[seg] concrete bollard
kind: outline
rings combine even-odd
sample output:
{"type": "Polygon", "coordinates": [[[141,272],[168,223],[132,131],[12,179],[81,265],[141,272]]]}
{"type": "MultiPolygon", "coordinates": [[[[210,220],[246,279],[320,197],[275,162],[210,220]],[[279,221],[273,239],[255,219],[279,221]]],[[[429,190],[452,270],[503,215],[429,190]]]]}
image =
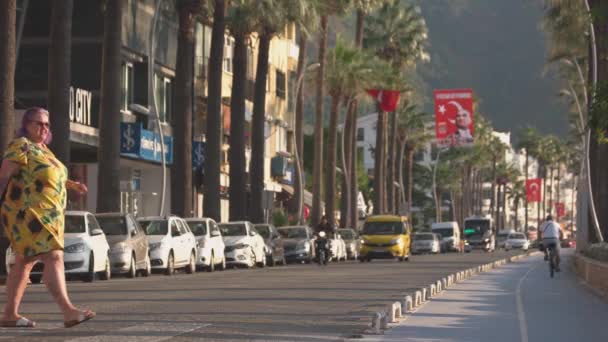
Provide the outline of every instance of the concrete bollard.
{"type": "Polygon", "coordinates": [[[443,290],[446,290],[448,288],[449,284],[449,276],[447,277],[445,277],[441,279],[442,287],[443,290]]]}
{"type": "Polygon", "coordinates": [[[398,321],[402,316],[402,307],[400,302],[394,302],[388,306],[388,322],[391,323],[397,323],[398,321]]]}
{"type": "Polygon", "coordinates": [[[436,284],[430,284],[429,287],[429,297],[434,297],[437,293],[437,291],[436,284]]]}
{"type": "Polygon", "coordinates": [[[422,291],[415,291],[414,300],[414,305],[417,307],[421,305],[423,301],[422,296],[422,291]]]}
{"type": "Polygon", "coordinates": [[[371,320],[371,332],[374,333],[379,334],[380,332],[381,327],[382,313],[378,312],[376,312],[372,315],[371,320]]]}
{"type": "Polygon", "coordinates": [[[437,294],[441,293],[444,289],[443,283],[442,280],[438,280],[436,283],[436,288],[437,294]]]}
{"type": "Polygon", "coordinates": [[[389,319],[386,313],[382,313],[381,315],[380,322],[380,328],[381,330],[385,330],[388,329],[388,321],[389,319]]]}
{"type": "Polygon", "coordinates": [[[406,295],[402,300],[402,307],[403,313],[409,312],[413,311],[414,303],[412,296],[408,295],[406,295]]]}
{"type": "Polygon", "coordinates": [[[428,289],[425,287],[421,289],[422,293],[422,302],[426,302],[429,298],[430,295],[428,289]]]}

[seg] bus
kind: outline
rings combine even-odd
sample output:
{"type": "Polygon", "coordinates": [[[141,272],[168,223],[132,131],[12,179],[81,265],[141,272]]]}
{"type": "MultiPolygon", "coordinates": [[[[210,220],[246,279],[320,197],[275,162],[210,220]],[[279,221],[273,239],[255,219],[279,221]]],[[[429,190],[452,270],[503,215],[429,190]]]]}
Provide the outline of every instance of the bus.
{"type": "Polygon", "coordinates": [[[470,252],[476,249],[483,250],[487,252],[494,251],[496,246],[495,241],[495,233],[492,219],[488,217],[478,216],[472,216],[464,219],[464,229],[463,233],[465,241],[465,252],[470,252]]]}

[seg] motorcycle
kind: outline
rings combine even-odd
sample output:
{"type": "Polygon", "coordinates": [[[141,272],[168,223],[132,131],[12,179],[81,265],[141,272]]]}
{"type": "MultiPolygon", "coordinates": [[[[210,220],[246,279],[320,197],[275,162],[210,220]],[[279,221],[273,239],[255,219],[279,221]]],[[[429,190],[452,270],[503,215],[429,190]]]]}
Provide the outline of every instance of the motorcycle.
{"type": "Polygon", "coordinates": [[[331,257],[331,250],[330,241],[326,237],[325,232],[321,231],[318,238],[315,241],[315,248],[317,263],[320,265],[327,265],[331,257]]]}

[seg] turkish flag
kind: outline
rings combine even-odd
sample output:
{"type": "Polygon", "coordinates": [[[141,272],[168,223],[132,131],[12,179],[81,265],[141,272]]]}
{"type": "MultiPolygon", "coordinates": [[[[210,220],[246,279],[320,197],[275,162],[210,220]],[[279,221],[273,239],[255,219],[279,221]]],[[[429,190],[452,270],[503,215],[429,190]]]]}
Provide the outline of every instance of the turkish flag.
{"type": "Polygon", "coordinates": [[[555,205],[556,212],[556,216],[557,218],[564,217],[565,215],[565,204],[562,202],[557,202],[553,205],[555,205]]]}
{"type": "Polygon", "coordinates": [[[435,125],[437,144],[441,147],[464,146],[471,146],[474,141],[473,99],[473,91],[470,89],[450,89],[446,90],[434,90],[435,110],[435,117],[436,125],[435,125]]]}
{"type": "Polygon", "coordinates": [[[540,178],[537,178],[533,179],[528,179],[526,182],[526,196],[527,202],[540,202],[542,194],[541,196],[542,179],[540,178]]]}
{"type": "Polygon", "coordinates": [[[385,112],[391,112],[395,111],[400,97],[400,92],[396,90],[387,90],[375,89],[366,90],[368,94],[375,98],[376,102],[380,104],[380,108],[385,112]]]}

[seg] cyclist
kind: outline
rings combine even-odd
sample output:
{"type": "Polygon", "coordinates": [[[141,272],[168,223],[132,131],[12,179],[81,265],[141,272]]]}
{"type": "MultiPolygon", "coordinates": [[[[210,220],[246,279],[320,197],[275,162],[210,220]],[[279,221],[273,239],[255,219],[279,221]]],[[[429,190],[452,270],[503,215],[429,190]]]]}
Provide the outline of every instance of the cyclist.
{"type": "Polygon", "coordinates": [[[560,236],[561,232],[559,224],[555,223],[552,216],[548,215],[545,221],[541,226],[540,233],[541,231],[544,250],[545,256],[545,260],[548,260],[548,249],[552,247],[556,256],[556,265],[555,269],[558,273],[560,270],[560,236]]]}

